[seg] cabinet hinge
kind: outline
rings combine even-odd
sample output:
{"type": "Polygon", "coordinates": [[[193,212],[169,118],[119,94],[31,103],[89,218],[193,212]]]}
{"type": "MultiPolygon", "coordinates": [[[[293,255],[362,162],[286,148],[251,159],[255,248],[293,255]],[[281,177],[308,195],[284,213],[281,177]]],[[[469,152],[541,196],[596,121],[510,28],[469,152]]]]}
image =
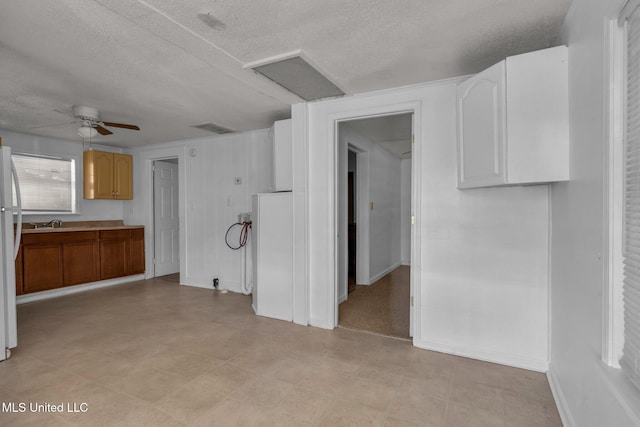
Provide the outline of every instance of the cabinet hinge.
{"type": "Polygon", "coordinates": [[[415,223],[415,217],[413,214],[411,217],[411,225],[414,225],[415,223]]]}
{"type": "Polygon", "coordinates": [[[412,143],[415,143],[415,134],[412,134],[412,143]]]}
{"type": "Polygon", "coordinates": [[[413,307],[414,305],[414,298],[412,295],[410,298],[410,306],[413,307]]]}

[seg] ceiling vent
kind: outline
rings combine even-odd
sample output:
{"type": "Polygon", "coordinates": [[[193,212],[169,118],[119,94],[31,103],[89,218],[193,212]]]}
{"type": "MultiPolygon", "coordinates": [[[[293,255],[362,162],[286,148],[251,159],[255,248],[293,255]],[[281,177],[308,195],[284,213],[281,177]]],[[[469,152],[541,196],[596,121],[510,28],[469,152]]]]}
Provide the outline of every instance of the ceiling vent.
{"type": "Polygon", "coordinates": [[[225,134],[234,132],[233,130],[226,128],[211,122],[207,122],[202,124],[189,126],[195,128],[197,128],[208,131],[212,133],[221,134],[225,134]]]}
{"type": "Polygon", "coordinates": [[[278,84],[306,101],[310,101],[330,97],[342,96],[346,93],[339,88],[301,56],[297,55],[273,62],[259,64],[257,63],[249,64],[244,68],[250,68],[278,84]]]}

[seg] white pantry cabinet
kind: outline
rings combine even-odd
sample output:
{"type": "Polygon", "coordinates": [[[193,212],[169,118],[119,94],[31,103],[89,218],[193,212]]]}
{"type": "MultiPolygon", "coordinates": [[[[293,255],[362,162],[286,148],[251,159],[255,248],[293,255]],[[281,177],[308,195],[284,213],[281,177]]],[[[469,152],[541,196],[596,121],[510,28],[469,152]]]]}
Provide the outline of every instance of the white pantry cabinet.
{"type": "Polygon", "coordinates": [[[275,192],[288,191],[292,191],[293,165],[292,119],[288,119],[274,122],[273,129],[272,152],[273,182],[271,190],[275,192]]]}
{"type": "Polygon", "coordinates": [[[457,89],[458,137],[458,189],[470,188],[509,185],[522,185],[569,180],[569,128],[567,47],[561,46],[510,57],[459,84],[457,89]]]}

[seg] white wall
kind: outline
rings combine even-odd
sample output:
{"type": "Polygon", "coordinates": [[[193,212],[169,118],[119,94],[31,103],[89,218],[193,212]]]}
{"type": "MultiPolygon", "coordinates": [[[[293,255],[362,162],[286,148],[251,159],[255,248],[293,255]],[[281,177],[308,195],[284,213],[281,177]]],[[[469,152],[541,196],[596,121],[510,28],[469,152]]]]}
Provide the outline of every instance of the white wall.
{"type": "Polygon", "coordinates": [[[607,228],[606,211],[607,159],[606,124],[606,65],[605,48],[608,42],[605,33],[606,18],[616,15],[623,0],[584,0],[573,2],[564,24],[562,42],[569,46],[569,79],[571,134],[571,181],[552,185],[551,193],[552,219],[551,260],[551,326],[550,379],[564,423],[568,426],[623,426],[640,425],[640,392],[631,389],[618,370],[606,367],[601,360],[603,338],[603,292],[606,292],[605,271],[607,241],[603,238],[607,228]]]}
{"type": "MultiPolygon", "coordinates": [[[[308,162],[295,164],[299,167],[308,166],[306,193],[308,203],[307,230],[295,228],[299,239],[305,239],[308,246],[306,262],[309,286],[309,322],[313,325],[328,328],[335,327],[335,261],[334,257],[333,186],[335,149],[333,141],[333,121],[394,111],[415,111],[414,192],[416,223],[414,230],[412,269],[414,284],[415,307],[414,342],[417,346],[545,371],[548,359],[547,343],[548,223],[548,186],[536,186],[458,191],[456,187],[455,80],[307,104],[306,109],[294,108],[294,128],[306,130],[306,139],[295,143],[305,145],[308,162]]],[[[294,192],[300,188],[294,180],[294,192]]]]}
{"type": "Polygon", "coordinates": [[[373,209],[370,209],[370,222],[369,226],[370,238],[370,274],[369,283],[373,283],[399,266],[401,257],[401,228],[400,224],[401,188],[401,160],[384,149],[374,144],[370,154],[370,201],[373,205],[373,209]]]}
{"type": "MultiPolygon", "coordinates": [[[[367,233],[367,250],[358,250],[359,263],[366,273],[358,275],[358,284],[368,285],[378,280],[401,264],[401,160],[380,146],[371,142],[344,123],[340,125],[338,138],[340,153],[346,157],[347,146],[351,145],[367,155],[359,157],[369,163],[356,173],[359,178],[365,176],[366,184],[356,181],[360,194],[357,209],[358,234],[367,233]],[[373,202],[373,210],[369,207],[373,202]],[[369,257],[365,261],[362,257],[369,257]]],[[[340,218],[346,218],[346,175],[344,180],[340,179],[341,198],[345,201],[339,204],[340,218]]],[[[339,256],[342,261],[339,265],[339,277],[346,277],[346,271],[341,270],[346,267],[346,239],[338,243],[342,250],[339,256]]],[[[341,280],[339,290],[339,299],[343,299],[346,288],[341,280]]],[[[342,229],[340,236],[347,236],[346,221],[339,224],[342,229]]],[[[341,167],[346,171],[348,167],[340,155],[341,167]]]]}
{"type": "MultiPolygon", "coordinates": [[[[71,141],[19,133],[4,130],[0,130],[3,145],[11,147],[13,152],[66,157],[73,157],[76,161],[76,194],[79,212],[75,214],[33,215],[24,215],[23,222],[42,222],[57,218],[67,221],[116,220],[123,220],[123,202],[115,200],[83,200],[83,177],[82,173],[83,149],[81,141],[71,141]]],[[[93,148],[98,150],[121,153],[121,149],[93,144],[93,148]]],[[[87,144],[84,149],[89,149],[87,144]]]]}
{"type": "Polygon", "coordinates": [[[403,159],[401,162],[401,191],[400,195],[401,199],[400,206],[400,225],[401,247],[401,256],[400,260],[402,265],[410,265],[411,257],[411,165],[412,159],[403,159]]]}
{"type": "MultiPolygon", "coordinates": [[[[142,178],[134,180],[134,192],[144,195],[125,208],[125,215],[128,220],[143,223],[152,230],[152,215],[148,185],[150,185],[149,168],[152,159],[172,157],[179,157],[181,212],[181,283],[211,289],[213,276],[220,278],[220,287],[241,292],[241,251],[233,251],[226,246],[224,239],[227,228],[236,221],[238,213],[251,211],[251,195],[260,192],[266,192],[271,184],[270,143],[267,130],[254,131],[172,142],[149,146],[133,150],[135,169],[141,171],[142,178]],[[241,178],[242,184],[235,184],[235,178],[241,178]],[[192,149],[196,150],[194,157],[189,154],[192,149]]],[[[151,262],[153,251],[152,233],[146,235],[147,273],[153,272],[151,262]]]]}

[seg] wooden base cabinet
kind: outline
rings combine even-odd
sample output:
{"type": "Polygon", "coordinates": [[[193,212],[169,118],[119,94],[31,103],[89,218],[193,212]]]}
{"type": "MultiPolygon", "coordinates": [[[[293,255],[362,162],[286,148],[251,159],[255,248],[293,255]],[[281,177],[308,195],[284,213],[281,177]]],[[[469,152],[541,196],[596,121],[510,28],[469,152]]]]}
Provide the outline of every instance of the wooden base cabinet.
{"type": "Polygon", "coordinates": [[[17,256],[15,262],[16,289],[16,295],[21,295],[24,293],[23,280],[23,254],[22,245],[21,245],[17,256]]]}
{"type": "Polygon", "coordinates": [[[49,232],[28,234],[24,234],[16,263],[16,294],[19,295],[42,291],[131,275],[145,273],[144,240],[144,228],[139,228],[111,230],[63,232],[49,232]]]}
{"type": "MultiPolygon", "coordinates": [[[[63,266],[64,286],[74,285],[93,282],[99,280],[99,266],[98,262],[99,256],[99,249],[96,232],[90,232],[83,236],[73,236],[77,237],[63,243],[63,266]]],[[[83,235],[84,233],[72,233],[83,235]]]]}
{"type": "Polygon", "coordinates": [[[37,243],[23,245],[23,261],[26,268],[24,270],[24,283],[23,285],[24,293],[29,293],[59,288],[63,286],[63,257],[62,244],[58,243],[37,243]]]}
{"type": "Polygon", "coordinates": [[[128,229],[126,230],[109,230],[100,232],[100,276],[101,280],[135,274],[144,273],[145,268],[144,261],[144,229],[128,229]]]}
{"type": "Polygon", "coordinates": [[[144,229],[138,228],[140,229],[130,229],[130,238],[131,274],[141,274],[145,272],[145,262],[144,239],[144,229]]]}

